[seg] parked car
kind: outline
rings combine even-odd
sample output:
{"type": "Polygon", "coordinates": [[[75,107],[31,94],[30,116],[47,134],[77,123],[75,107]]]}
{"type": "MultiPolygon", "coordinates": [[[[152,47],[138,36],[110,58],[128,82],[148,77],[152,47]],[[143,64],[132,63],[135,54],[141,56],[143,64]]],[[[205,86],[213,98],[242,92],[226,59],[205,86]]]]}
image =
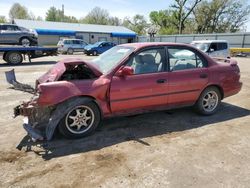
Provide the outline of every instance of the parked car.
{"type": "Polygon", "coordinates": [[[79,138],[87,135],[95,130],[103,118],[115,116],[136,114],[154,110],[171,109],[186,106],[194,106],[198,113],[205,115],[210,115],[215,113],[218,109],[222,99],[238,93],[241,89],[242,85],[240,81],[240,71],[236,61],[232,59],[221,60],[213,59],[193,46],[185,44],[163,43],[135,43],[116,46],[112,48],[93,60],[92,62],[87,62],[80,59],[69,59],[59,62],[36,81],[36,92],[32,100],[24,103],[14,108],[15,116],[20,115],[27,116],[29,120],[24,126],[30,135],[37,138],[50,140],[57,126],[61,134],[68,138],[79,138]],[[40,126],[45,125],[46,133],[38,137],[35,131],[40,126]],[[182,54],[190,54],[183,56],[182,54]]]}
{"type": "Polygon", "coordinates": [[[86,46],[85,49],[85,54],[89,55],[91,54],[95,56],[104,52],[115,46],[117,44],[115,44],[111,42],[96,42],[95,44],[91,45],[91,44],[86,46]]]}
{"type": "Polygon", "coordinates": [[[23,27],[18,26],[13,24],[0,24],[0,44],[13,44],[27,46],[37,45],[37,33],[33,30],[29,30],[23,27]]]}
{"type": "Polygon", "coordinates": [[[210,56],[212,57],[216,57],[229,58],[230,56],[230,51],[228,42],[225,40],[201,40],[199,41],[193,41],[191,44],[202,51],[206,53],[210,56]]]}
{"type": "Polygon", "coordinates": [[[75,52],[84,52],[84,47],[88,45],[88,43],[80,39],[63,39],[59,41],[57,45],[58,47],[58,52],[62,53],[73,54],[75,52]]]}

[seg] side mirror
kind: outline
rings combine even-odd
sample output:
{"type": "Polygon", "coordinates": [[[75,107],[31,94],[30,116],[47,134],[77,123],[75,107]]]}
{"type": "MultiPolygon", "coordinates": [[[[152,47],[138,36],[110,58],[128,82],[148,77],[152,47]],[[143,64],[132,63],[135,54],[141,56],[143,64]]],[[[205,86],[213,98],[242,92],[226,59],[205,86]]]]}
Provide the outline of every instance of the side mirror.
{"type": "Polygon", "coordinates": [[[121,77],[128,76],[129,75],[133,75],[134,73],[134,69],[133,68],[128,66],[124,66],[124,67],[118,70],[115,75],[121,77]]]}

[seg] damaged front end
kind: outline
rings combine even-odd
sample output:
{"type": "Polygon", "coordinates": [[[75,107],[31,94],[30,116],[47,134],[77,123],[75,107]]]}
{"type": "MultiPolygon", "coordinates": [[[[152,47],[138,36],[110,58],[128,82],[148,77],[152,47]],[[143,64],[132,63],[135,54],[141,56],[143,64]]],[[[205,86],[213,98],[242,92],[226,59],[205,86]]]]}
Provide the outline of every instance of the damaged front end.
{"type": "Polygon", "coordinates": [[[67,61],[63,61],[56,64],[46,73],[36,80],[36,84],[35,88],[27,84],[24,84],[17,81],[14,70],[9,71],[5,73],[7,82],[12,85],[12,89],[20,90],[26,92],[33,94],[32,98],[28,102],[24,102],[14,108],[14,112],[13,116],[16,117],[20,115],[25,117],[23,126],[29,135],[34,141],[39,140],[51,140],[53,136],[55,130],[60,121],[64,116],[67,109],[67,104],[57,103],[54,100],[50,103],[47,101],[54,97],[58,98],[60,94],[65,93],[65,88],[63,84],[70,84],[70,80],[79,80],[97,78],[101,74],[96,70],[92,70],[85,62],[78,60],[69,60],[67,61]],[[60,85],[60,91],[55,89],[60,85]],[[53,88],[50,84],[55,85],[53,88]],[[43,102],[46,101],[47,103],[43,102]]]}

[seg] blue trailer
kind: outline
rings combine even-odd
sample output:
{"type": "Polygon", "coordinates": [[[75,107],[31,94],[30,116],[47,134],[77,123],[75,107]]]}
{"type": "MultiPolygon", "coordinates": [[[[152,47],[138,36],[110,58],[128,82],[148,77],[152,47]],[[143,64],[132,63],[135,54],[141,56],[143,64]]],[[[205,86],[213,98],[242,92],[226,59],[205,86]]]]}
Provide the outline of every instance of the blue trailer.
{"type": "Polygon", "coordinates": [[[31,59],[47,56],[52,56],[57,55],[57,47],[49,47],[31,46],[0,46],[0,53],[2,54],[3,58],[4,61],[12,65],[17,65],[22,63],[26,56],[27,57],[28,57],[29,62],[31,62],[31,59]]]}

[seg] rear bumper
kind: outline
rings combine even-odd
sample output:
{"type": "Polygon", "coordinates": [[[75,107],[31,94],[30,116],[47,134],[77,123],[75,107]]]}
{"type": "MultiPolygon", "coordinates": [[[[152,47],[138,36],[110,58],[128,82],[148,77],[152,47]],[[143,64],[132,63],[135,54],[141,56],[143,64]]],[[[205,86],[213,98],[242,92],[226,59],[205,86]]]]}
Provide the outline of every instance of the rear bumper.
{"type": "Polygon", "coordinates": [[[234,95],[240,92],[241,89],[243,84],[242,82],[237,82],[239,83],[232,85],[234,86],[229,87],[231,88],[229,89],[225,92],[224,93],[224,98],[227,97],[234,95]]]}

